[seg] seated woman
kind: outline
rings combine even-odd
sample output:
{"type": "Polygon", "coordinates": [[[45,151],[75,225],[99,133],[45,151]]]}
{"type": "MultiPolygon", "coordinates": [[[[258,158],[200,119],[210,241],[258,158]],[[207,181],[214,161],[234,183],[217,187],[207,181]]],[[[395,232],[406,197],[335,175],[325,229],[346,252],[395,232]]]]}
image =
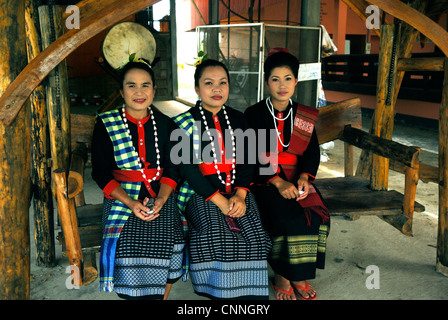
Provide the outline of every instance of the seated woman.
{"type": "Polygon", "coordinates": [[[270,92],[271,96],[248,108],[245,113],[249,126],[257,132],[261,130],[271,130],[264,150],[258,149],[259,168],[253,190],[259,207],[263,223],[270,235],[273,245],[268,261],[276,275],[271,284],[278,300],[316,299],[316,291],[306,280],[315,278],[316,268],[324,268],[326,241],[329,229],[329,215],[317,190],[312,183],[318,170],[320,159],[319,145],[314,127],[314,123],[317,117],[317,110],[298,104],[291,99],[298,81],[297,76],[299,65],[298,61],[292,54],[281,51],[268,56],[264,64],[265,82],[270,92]],[[270,149],[272,138],[276,148],[270,149]]]}
{"type": "Polygon", "coordinates": [[[188,223],[189,272],[195,292],[215,299],[268,299],[268,284],[267,255],[270,248],[270,240],[261,223],[258,210],[252,194],[248,192],[255,166],[236,163],[235,147],[237,138],[232,131],[239,128],[244,130],[247,126],[242,113],[224,105],[229,95],[229,74],[227,69],[222,63],[215,60],[206,60],[197,66],[195,73],[195,90],[201,100],[193,108],[173,119],[182,128],[195,127],[190,141],[198,148],[191,147],[191,154],[198,159],[190,159],[190,163],[185,163],[180,166],[181,175],[186,182],[179,192],[181,208],[185,208],[185,217],[188,223]],[[206,140],[198,141],[203,136],[206,140]]]}
{"type": "Polygon", "coordinates": [[[128,299],[156,299],[167,298],[171,286],[182,274],[182,255],[184,244],[182,223],[173,192],[176,188],[179,175],[178,169],[170,162],[170,153],[171,149],[170,134],[176,127],[173,121],[151,106],[156,90],[154,72],[146,60],[140,59],[127,63],[121,71],[121,93],[124,99],[124,105],[117,109],[99,114],[94,129],[92,145],[92,176],[104,193],[103,222],[104,230],[100,262],[100,289],[108,292],[115,291],[120,297],[128,299]],[[153,209],[148,207],[149,203],[153,203],[153,209]]]}

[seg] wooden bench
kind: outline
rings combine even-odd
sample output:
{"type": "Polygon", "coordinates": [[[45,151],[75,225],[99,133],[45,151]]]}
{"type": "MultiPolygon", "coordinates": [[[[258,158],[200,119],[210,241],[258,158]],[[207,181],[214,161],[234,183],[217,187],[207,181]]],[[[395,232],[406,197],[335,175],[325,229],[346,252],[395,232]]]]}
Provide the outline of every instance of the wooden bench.
{"type": "Polygon", "coordinates": [[[421,212],[425,210],[424,206],[415,201],[415,197],[418,179],[420,149],[377,137],[362,130],[362,120],[360,98],[355,98],[325,106],[319,109],[319,115],[316,125],[316,130],[320,144],[339,139],[344,141],[344,177],[317,179],[315,183],[324,198],[332,216],[343,215],[355,219],[362,215],[377,215],[398,229],[406,235],[412,235],[413,211],[421,212]],[[372,152],[372,153],[388,159],[394,164],[390,168],[402,168],[405,175],[405,182],[404,195],[394,190],[375,190],[375,174],[371,174],[370,180],[359,176],[354,176],[353,146],[372,152]]]}
{"type": "MultiPolygon", "coordinates": [[[[332,216],[342,215],[357,219],[360,215],[378,215],[407,235],[412,235],[413,211],[424,212],[424,206],[414,201],[418,178],[420,148],[410,147],[374,136],[362,130],[360,99],[356,98],[321,107],[316,125],[316,130],[321,144],[338,139],[344,141],[344,177],[317,179],[315,184],[321,192],[332,216]],[[405,190],[403,194],[393,190],[374,190],[372,182],[374,174],[370,180],[353,175],[353,147],[355,146],[391,160],[394,168],[400,168],[405,174],[405,190]]],[[[63,231],[59,235],[60,242],[63,247],[63,252],[68,258],[70,263],[80,270],[80,274],[73,277],[75,284],[86,285],[94,281],[97,276],[95,253],[99,252],[102,238],[102,204],[85,204],[83,193],[83,184],[84,167],[87,157],[87,143],[91,142],[92,124],[92,117],[73,117],[72,128],[84,128],[84,130],[72,130],[72,141],[82,141],[73,146],[70,171],[56,170],[53,175],[57,186],[58,209],[63,231]]]]}

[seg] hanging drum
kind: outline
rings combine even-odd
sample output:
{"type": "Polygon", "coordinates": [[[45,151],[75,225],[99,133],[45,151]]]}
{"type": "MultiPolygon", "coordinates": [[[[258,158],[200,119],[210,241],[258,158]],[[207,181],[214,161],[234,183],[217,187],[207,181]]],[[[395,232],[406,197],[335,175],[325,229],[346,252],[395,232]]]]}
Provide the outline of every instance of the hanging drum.
{"type": "Polygon", "coordinates": [[[109,30],[104,39],[102,45],[102,53],[104,58],[113,69],[116,69],[129,59],[130,55],[134,53],[136,58],[142,58],[146,59],[151,63],[153,62],[156,51],[156,44],[155,39],[151,32],[143,26],[134,22],[123,22],[114,26],[109,30]]]}

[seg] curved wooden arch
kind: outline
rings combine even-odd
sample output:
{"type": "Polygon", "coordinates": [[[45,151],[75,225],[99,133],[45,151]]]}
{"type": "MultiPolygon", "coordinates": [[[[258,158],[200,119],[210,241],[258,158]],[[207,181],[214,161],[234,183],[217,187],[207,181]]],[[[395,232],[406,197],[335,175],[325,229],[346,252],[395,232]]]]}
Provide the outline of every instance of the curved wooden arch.
{"type": "Polygon", "coordinates": [[[33,91],[46,76],[62,61],[77,48],[85,42],[100,32],[131,15],[159,1],[160,0],[137,0],[129,1],[125,3],[121,0],[84,0],[77,6],[91,9],[96,8],[96,12],[81,14],[80,29],[72,29],[57,39],[26,66],[13,82],[9,86],[0,99],[0,118],[6,126],[9,126],[14,120],[20,110],[33,91]]]}
{"type": "Polygon", "coordinates": [[[403,21],[410,25],[423,34],[429,39],[433,41],[444,53],[448,58],[448,32],[442,28],[442,27],[427,16],[398,0],[365,0],[369,3],[377,6],[382,10],[403,21]]]}

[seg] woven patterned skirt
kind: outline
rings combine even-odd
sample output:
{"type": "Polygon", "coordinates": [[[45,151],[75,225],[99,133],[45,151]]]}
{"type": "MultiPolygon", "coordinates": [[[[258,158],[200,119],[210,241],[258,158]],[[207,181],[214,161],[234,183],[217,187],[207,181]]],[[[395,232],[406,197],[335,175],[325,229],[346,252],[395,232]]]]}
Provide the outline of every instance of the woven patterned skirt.
{"type": "Polygon", "coordinates": [[[268,259],[270,265],[275,273],[279,274],[289,280],[294,281],[299,281],[313,279],[315,278],[317,268],[324,269],[327,238],[330,227],[330,219],[324,225],[320,216],[312,213],[310,226],[308,226],[303,209],[295,200],[288,200],[282,197],[278,191],[274,186],[257,186],[254,190],[255,197],[259,206],[263,224],[270,235],[273,246],[268,259]]]}
{"type": "MultiPolygon", "coordinates": [[[[132,214],[128,218],[119,237],[115,259],[114,289],[116,293],[134,297],[149,296],[163,296],[167,282],[171,282],[182,276],[182,263],[184,244],[182,224],[175,200],[176,196],[172,195],[165,203],[158,218],[152,221],[144,221],[132,214]]],[[[106,220],[114,200],[104,199],[103,216],[103,225],[106,220]]]]}
{"type": "Polygon", "coordinates": [[[242,233],[230,231],[224,216],[218,207],[210,201],[205,201],[202,196],[195,194],[191,197],[187,205],[185,214],[188,222],[189,230],[190,276],[195,292],[214,298],[220,298],[227,299],[248,297],[253,298],[263,298],[268,297],[268,281],[267,256],[271,246],[269,236],[262,227],[258,209],[252,194],[249,193],[246,198],[246,212],[243,217],[236,219],[242,233]]]}

